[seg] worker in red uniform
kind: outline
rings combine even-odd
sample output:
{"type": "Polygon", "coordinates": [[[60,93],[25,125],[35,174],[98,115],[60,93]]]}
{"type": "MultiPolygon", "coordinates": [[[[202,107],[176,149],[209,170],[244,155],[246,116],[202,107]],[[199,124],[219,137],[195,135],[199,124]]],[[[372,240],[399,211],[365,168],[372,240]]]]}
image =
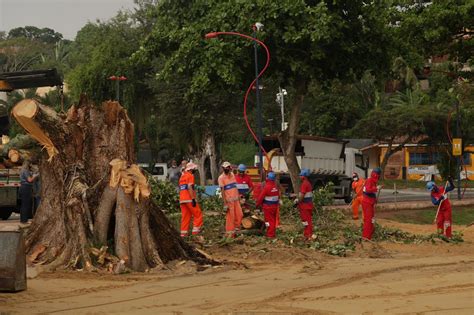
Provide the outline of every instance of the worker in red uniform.
{"type": "Polygon", "coordinates": [[[266,179],[265,185],[262,190],[257,200],[256,206],[262,208],[264,215],[266,228],[267,228],[266,236],[270,238],[275,238],[276,234],[276,228],[277,210],[279,206],[279,197],[280,193],[275,183],[276,178],[276,174],[273,172],[269,172],[266,179]]]}
{"type": "Polygon", "coordinates": [[[300,173],[301,184],[299,193],[297,199],[295,199],[295,203],[298,207],[300,213],[300,217],[304,228],[304,237],[307,241],[311,240],[313,233],[313,228],[312,213],[314,208],[313,203],[313,189],[311,184],[309,180],[310,173],[310,169],[302,169],[300,173]]]}
{"type": "Polygon", "coordinates": [[[445,187],[438,186],[433,182],[431,181],[427,183],[426,187],[431,193],[432,204],[439,206],[439,210],[436,218],[437,230],[439,234],[443,234],[450,239],[452,236],[452,210],[450,202],[448,198],[447,193],[455,189],[453,182],[452,177],[448,177],[449,186],[445,187]]]}
{"type": "Polygon", "coordinates": [[[359,217],[359,209],[362,204],[363,194],[363,188],[365,183],[365,179],[360,179],[357,173],[355,171],[352,175],[353,180],[351,185],[355,195],[352,201],[352,205],[353,219],[358,221],[359,217]]]}
{"type": "Polygon", "coordinates": [[[235,233],[240,230],[241,223],[243,215],[235,176],[232,171],[232,168],[230,163],[226,161],[222,165],[223,172],[218,179],[218,183],[222,193],[222,197],[224,201],[224,208],[226,211],[226,224],[225,228],[227,237],[235,237],[235,233]]]}
{"type": "Polygon", "coordinates": [[[374,230],[375,217],[374,216],[375,209],[375,205],[377,201],[377,193],[381,187],[377,185],[382,170],[378,167],[371,172],[370,179],[369,177],[365,182],[363,189],[362,205],[364,218],[363,221],[363,227],[362,238],[367,240],[371,240],[374,230]]]}
{"type": "Polygon", "coordinates": [[[180,235],[184,237],[188,236],[188,232],[190,224],[191,218],[193,218],[193,224],[192,235],[196,235],[200,233],[203,222],[202,212],[199,205],[196,200],[195,184],[194,179],[194,175],[197,170],[197,165],[191,162],[186,164],[184,171],[179,180],[179,191],[181,214],[182,212],[180,235]]]}
{"type": "Polygon", "coordinates": [[[254,187],[253,183],[250,177],[246,172],[247,168],[244,164],[240,164],[238,167],[238,172],[235,176],[237,187],[241,201],[243,201],[244,207],[249,210],[249,206],[245,204],[245,201],[249,200],[253,191],[254,187]]]}

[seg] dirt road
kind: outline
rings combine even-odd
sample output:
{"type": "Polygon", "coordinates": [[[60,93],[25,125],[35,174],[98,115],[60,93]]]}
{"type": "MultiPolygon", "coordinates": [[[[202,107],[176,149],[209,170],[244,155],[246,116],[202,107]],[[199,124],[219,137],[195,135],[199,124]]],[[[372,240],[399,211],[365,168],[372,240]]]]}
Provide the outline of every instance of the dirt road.
{"type": "MultiPolygon", "coordinates": [[[[0,311],[9,314],[194,314],[271,314],[276,313],[293,314],[376,313],[417,314],[474,314],[474,227],[464,230],[466,243],[457,245],[444,243],[413,245],[386,243],[380,245],[366,244],[350,257],[340,258],[325,255],[309,250],[284,251],[280,249],[258,250],[249,255],[243,250],[224,248],[215,250],[212,254],[221,259],[225,258],[240,262],[198,272],[190,263],[183,263],[175,267],[173,271],[148,274],[132,274],[116,276],[75,272],[49,274],[44,272],[38,278],[29,280],[28,291],[12,294],[0,294],[0,311]]],[[[390,223],[411,231],[430,230],[430,226],[409,225],[390,223]]]]}

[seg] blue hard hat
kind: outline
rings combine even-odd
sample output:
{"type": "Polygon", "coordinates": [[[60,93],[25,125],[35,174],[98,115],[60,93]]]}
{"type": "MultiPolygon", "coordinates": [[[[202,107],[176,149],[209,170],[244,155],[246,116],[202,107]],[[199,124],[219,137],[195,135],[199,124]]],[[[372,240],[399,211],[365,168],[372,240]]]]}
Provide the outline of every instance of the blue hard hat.
{"type": "Polygon", "coordinates": [[[426,185],[426,189],[430,191],[432,191],[436,185],[435,184],[433,181],[429,181],[426,185]]]}
{"type": "Polygon", "coordinates": [[[309,177],[310,175],[310,170],[306,168],[302,169],[299,175],[300,176],[309,177]]]}
{"type": "Polygon", "coordinates": [[[379,167],[377,167],[373,169],[373,172],[380,175],[381,173],[381,168],[379,167]]]}
{"type": "Polygon", "coordinates": [[[267,179],[274,181],[276,178],[276,174],[273,172],[269,172],[267,176],[267,179]]]}
{"type": "Polygon", "coordinates": [[[246,167],[244,164],[240,164],[238,167],[238,171],[243,172],[245,172],[247,168],[246,167]]]}

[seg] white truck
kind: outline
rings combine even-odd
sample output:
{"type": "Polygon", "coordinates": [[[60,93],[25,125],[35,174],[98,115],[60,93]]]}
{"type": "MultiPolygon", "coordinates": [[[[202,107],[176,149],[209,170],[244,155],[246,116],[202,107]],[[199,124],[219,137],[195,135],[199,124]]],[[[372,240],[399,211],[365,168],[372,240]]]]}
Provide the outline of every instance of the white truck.
{"type": "Polygon", "coordinates": [[[155,163],[152,168],[149,163],[138,163],[138,166],[150,173],[155,180],[162,181],[166,180],[168,175],[168,171],[167,164],[165,163],[155,163]]]}
{"type": "MultiPolygon", "coordinates": [[[[357,172],[361,177],[366,177],[368,165],[367,161],[358,149],[349,148],[345,148],[347,141],[338,140],[324,137],[299,135],[295,150],[298,163],[301,168],[308,168],[311,172],[310,180],[315,188],[321,187],[332,181],[334,185],[335,198],[344,200],[347,204],[352,200],[351,190],[352,172],[357,172]]],[[[280,175],[280,182],[283,186],[287,186],[287,191],[292,191],[291,182],[287,166],[281,151],[278,139],[274,136],[268,136],[263,138],[263,146],[267,152],[274,150],[275,153],[270,157],[272,170],[280,175]]],[[[255,158],[256,165],[258,162],[258,154],[255,158]]],[[[264,165],[266,165],[266,159],[264,155],[264,165]]]]}

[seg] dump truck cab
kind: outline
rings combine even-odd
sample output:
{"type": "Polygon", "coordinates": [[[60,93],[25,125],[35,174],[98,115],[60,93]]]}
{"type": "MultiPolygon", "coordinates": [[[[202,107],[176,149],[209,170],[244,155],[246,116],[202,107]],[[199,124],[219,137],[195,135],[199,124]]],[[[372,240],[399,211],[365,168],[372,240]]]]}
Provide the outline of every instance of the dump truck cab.
{"type": "MultiPolygon", "coordinates": [[[[34,70],[4,73],[0,73],[0,93],[5,93],[20,89],[25,89],[41,87],[53,87],[55,86],[62,87],[63,83],[60,76],[55,69],[47,69],[45,70],[34,70]]],[[[20,208],[19,190],[20,184],[20,166],[14,168],[0,169],[0,219],[7,220],[13,212],[18,213],[20,208]]],[[[5,111],[0,111],[0,134],[7,134],[9,130],[9,118],[5,107],[5,111]]]]}

